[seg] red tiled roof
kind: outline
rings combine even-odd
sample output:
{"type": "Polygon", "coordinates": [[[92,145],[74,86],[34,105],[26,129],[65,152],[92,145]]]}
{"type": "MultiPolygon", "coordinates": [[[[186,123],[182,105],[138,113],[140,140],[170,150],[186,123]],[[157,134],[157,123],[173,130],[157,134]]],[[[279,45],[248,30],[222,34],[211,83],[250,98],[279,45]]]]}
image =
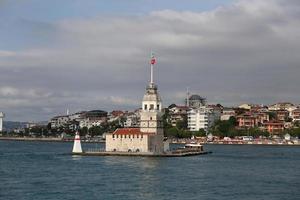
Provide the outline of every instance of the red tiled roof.
{"type": "Polygon", "coordinates": [[[156,134],[154,133],[146,132],[142,132],[141,133],[140,128],[122,128],[115,130],[113,134],[122,135],[131,135],[136,134],[134,135],[141,134],[156,134]]]}
{"type": "Polygon", "coordinates": [[[188,109],[188,107],[186,106],[176,106],[177,108],[184,109],[188,109]]]}

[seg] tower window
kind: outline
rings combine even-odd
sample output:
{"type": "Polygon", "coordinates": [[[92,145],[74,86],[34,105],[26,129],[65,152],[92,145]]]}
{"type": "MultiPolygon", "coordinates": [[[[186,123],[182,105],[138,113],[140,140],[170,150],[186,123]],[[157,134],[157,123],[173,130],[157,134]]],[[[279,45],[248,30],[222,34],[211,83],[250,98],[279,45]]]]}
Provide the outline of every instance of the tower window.
{"type": "Polygon", "coordinates": [[[152,117],[150,117],[150,120],[152,120],[152,117]]]}
{"type": "Polygon", "coordinates": [[[150,110],[154,110],[154,105],[152,104],[150,104],[150,110]]]}
{"type": "Polygon", "coordinates": [[[144,105],[144,110],[147,110],[147,104],[144,105]]]}
{"type": "Polygon", "coordinates": [[[159,104],[157,104],[157,110],[161,109],[159,108],[159,104]]]}

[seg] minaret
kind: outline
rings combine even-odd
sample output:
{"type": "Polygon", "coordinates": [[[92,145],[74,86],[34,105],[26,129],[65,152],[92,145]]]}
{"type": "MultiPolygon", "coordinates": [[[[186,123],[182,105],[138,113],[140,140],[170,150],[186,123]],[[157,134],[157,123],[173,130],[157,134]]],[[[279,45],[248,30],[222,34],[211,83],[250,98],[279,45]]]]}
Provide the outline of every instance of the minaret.
{"type": "Polygon", "coordinates": [[[81,143],[80,138],[79,132],[77,130],[76,132],[74,141],[72,153],[82,153],[81,143]]]}
{"type": "Polygon", "coordinates": [[[189,88],[187,86],[187,91],[186,96],[187,94],[186,99],[186,106],[189,107],[189,88]]]}
{"type": "Polygon", "coordinates": [[[3,130],[3,119],[5,116],[3,112],[0,112],[0,132],[4,131],[3,130]]]}
{"type": "Polygon", "coordinates": [[[143,98],[142,105],[142,109],[140,119],[141,120],[140,127],[140,131],[143,133],[149,133],[154,134],[152,144],[151,142],[152,147],[150,147],[151,152],[156,152],[158,153],[163,151],[163,138],[164,140],[163,131],[163,126],[162,117],[163,113],[162,108],[162,102],[160,96],[159,96],[157,87],[154,83],[153,78],[153,69],[154,65],[156,62],[155,58],[152,53],[151,57],[150,72],[150,82],[146,89],[146,92],[143,98]]]}

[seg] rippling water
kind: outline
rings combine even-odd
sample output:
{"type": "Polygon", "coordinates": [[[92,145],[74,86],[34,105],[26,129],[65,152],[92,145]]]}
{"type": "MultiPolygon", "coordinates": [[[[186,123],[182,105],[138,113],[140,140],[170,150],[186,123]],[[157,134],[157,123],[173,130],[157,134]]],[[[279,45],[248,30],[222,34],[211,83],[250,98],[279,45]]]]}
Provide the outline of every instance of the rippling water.
{"type": "MultiPolygon", "coordinates": [[[[175,158],[118,157],[88,157],[72,156],[68,154],[72,148],[72,143],[22,142],[0,141],[0,199],[26,199],[30,200],[37,199],[80,199],[84,200],[93,199],[176,199],[180,200],[187,199],[203,200],[208,199],[260,199],[267,200],[300,199],[300,147],[243,146],[209,145],[205,146],[206,150],[210,150],[214,153],[202,156],[175,158]]],[[[95,148],[96,144],[84,144],[83,148],[95,148]]]]}

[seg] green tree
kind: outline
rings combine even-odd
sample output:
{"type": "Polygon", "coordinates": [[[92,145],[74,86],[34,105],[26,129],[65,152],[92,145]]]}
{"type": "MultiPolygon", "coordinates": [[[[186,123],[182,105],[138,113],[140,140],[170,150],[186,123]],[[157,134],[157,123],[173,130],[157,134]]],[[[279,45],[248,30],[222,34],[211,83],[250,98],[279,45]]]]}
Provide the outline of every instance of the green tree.
{"type": "Polygon", "coordinates": [[[89,129],[89,133],[92,137],[98,135],[102,135],[104,133],[102,128],[99,126],[94,126],[90,128],[89,129]]]}
{"type": "Polygon", "coordinates": [[[165,109],[164,115],[162,116],[163,126],[165,130],[166,130],[172,127],[172,126],[170,122],[170,116],[169,109],[165,109]]]}
{"type": "Polygon", "coordinates": [[[187,129],[187,117],[184,117],[183,120],[178,120],[176,123],[176,127],[181,130],[183,130],[187,129]]]}
{"type": "Polygon", "coordinates": [[[88,128],[86,127],[82,127],[79,131],[81,136],[84,136],[88,134],[88,128]]]}
{"type": "Polygon", "coordinates": [[[179,135],[179,131],[177,127],[170,127],[172,128],[168,128],[165,132],[165,135],[168,137],[173,137],[177,138],[179,135]]]}
{"type": "Polygon", "coordinates": [[[202,128],[200,129],[198,129],[200,130],[193,133],[195,135],[193,136],[201,137],[205,137],[206,135],[206,131],[202,128]]]}
{"type": "Polygon", "coordinates": [[[185,130],[179,130],[178,134],[178,138],[191,138],[192,136],[192,132],[185,130]]]}
{"type": "Polygon", "coordinates": [[[300,135],[300,128],[295,128],[290,131],[290,135],[294,137],[298,137],[299,139],[300,135]]]}

